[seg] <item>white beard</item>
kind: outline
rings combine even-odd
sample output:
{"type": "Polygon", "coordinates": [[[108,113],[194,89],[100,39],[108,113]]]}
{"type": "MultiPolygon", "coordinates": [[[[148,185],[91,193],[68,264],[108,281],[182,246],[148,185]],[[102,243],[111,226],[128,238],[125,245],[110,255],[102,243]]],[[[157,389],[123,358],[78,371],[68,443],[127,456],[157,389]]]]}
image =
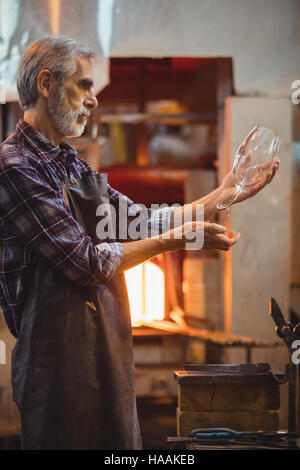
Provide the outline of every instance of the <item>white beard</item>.
{"type": "Polygon", "coordinates": [[[79,110],[75,111],[70,111],[65,101],[64,93],[61,87],[57,89],[57,93],[55,97],[50,101],[48,101],[48,110],[50,115],[54,120],[56,124],[58,131],[64,136],[72,137],[76,137],[80,136],[83,132],[86,124],[86,119],[81,123],[77,122],[79,115],[90,115],[90,111],[86,107],[82,106],[79,110]]]}

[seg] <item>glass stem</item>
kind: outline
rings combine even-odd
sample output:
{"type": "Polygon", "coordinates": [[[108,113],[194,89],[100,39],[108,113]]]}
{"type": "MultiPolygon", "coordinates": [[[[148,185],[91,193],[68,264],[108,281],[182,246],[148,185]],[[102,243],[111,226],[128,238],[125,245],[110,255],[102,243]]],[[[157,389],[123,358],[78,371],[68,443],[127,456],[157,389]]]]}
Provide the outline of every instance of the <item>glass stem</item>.
{"type": "Polygon", "coordinates": [[[243,191],[239,190],[236,190],[236,192],[234,196],[228,203],[224,204],[217,204],[217,208],[220,209],[226,209],[230,207],[236,200],[241,193],[243,191]]]}

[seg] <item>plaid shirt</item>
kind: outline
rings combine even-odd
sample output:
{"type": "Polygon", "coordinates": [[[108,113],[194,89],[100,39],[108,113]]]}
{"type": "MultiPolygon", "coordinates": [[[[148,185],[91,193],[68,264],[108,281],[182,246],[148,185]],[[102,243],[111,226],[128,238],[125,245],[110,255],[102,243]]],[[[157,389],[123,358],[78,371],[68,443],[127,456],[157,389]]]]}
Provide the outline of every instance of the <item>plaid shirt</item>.
{"type": "MultiPolygon", "coordinates": [[[[108,243],[104,242],[94,246],[90,237],[85,235],[82,227],[72,216],[63,196],[63,183],[66,178],[80,178],[83,174],[96,172],[78,156],[76,151],[65,140],[58,148],[21,119],[17,125],[15,133],[0,145],[0,305],[7,324],[12,334],[17,337],[24,303],[29,270],[37,258],[41,259],[52,268],[60,272],[65,278],[81,285],[94,285],[111,279],[121,262],[123,254],[122,243],[116,242],[108,243]]],[[[147,210],[149,222],[154,222],[159,231],[170,217],[172,209],[165,208],[155,211],[147,210]]],[[[129,211],[135,212],[138,207],[131,200],[108,185],[110,201],[117,208],[120,201],[127,202],[129,211]]]]}

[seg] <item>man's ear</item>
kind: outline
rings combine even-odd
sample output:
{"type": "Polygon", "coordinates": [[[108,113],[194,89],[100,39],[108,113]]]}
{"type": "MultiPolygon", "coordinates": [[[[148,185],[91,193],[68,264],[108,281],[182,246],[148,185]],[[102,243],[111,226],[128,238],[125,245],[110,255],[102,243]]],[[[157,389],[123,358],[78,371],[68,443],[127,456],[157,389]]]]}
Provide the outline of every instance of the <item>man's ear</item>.
{"type": "Polygon", "coordinates": [[[52,74],[49,70],[45,69],[44,69],[39,72],[37,79],[37,89],[40,95],[45,98],[48,98],[50,89],[50,86],[53,79],[53,75],[52,74]]]}

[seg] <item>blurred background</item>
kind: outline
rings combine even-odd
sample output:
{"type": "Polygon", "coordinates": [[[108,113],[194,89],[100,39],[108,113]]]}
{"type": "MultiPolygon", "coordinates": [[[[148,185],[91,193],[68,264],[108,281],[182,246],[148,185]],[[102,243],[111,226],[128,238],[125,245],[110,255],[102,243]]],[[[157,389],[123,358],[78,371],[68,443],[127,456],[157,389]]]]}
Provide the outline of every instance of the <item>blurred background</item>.
{"type": "MultiPolygon", "coordinates": [[[[22,113],[17,100],[15,76],[19,60],[29,44],[48,34],[63,34],[80,40],[99,54],[94,69],[99,107],[93,112],[83,135],[69,142],[92,167],[108,174],[109,183],[135,201],[149,206],[153,203],[183,204],[194,200],[215,189],[232,166],[235,152],[240,142],[257,123],[271,128],[281,137],[280,170],[273,183],[253,199],[233,208],[226,225],[241,233],[240,243],[231,252],[178,252],[158,257],[126,273],[133,327],[138,405],[145,448],[163,448],[166,436],[176,435],[177,386],[172,372],[185,364],[267,362],[276,370],[283,370],[288,358],[285,348],[278,346],[273,323],[268,314],[268,300],[274,296],[286,317],[296,324],[300,320],[300,106],[300,31],[297,23],[300,16],[300,2],[296,0],[87,0],[57,0],[0,0],[0,142],[10,135],[22,113]]],[[[18,448],[19,418],[11,396],[10,373],[10,355],[14,341],[0,316],[0,338],[6,345],[6,363],[0,365],[0,448],[18,448]]],[[[280,427],[287,427],[287,403],[286,386],[281,387],[280,427]]]]}

